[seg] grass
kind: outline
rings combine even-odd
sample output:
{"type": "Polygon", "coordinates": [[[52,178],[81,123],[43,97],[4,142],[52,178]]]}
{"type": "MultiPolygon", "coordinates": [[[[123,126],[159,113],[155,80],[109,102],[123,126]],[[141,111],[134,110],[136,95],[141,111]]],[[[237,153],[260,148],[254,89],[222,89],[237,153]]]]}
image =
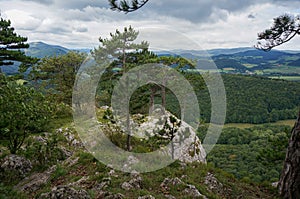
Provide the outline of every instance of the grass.
{"type": "Polygon", "coordinates": [[[295,67],[289,66],[281,65],[275,68],[269,69],[267,69],[263,70],[264,73],[280,73],[284,74],[289,73],[296,73],[300,74],[300,67],[295,67]]]}
{"type": "Polygon", "coordinates": [[[280,125],[285,125],[293,127],[295,122],[295,120],[293,119],[289,120],[283,120],[272,123],[257,124],[245,123],[229,123],[224,125],[224,128],[233,127],[239,128],[242,129],[250,128],[256,126],[261,126],[265,124],[280,125]]]}
{"type": "Polygon", "coordinates": [[[274,79],[279,79],[291,81],[300,81],[300,76],[269,76],[269,78],[274,79]]]}

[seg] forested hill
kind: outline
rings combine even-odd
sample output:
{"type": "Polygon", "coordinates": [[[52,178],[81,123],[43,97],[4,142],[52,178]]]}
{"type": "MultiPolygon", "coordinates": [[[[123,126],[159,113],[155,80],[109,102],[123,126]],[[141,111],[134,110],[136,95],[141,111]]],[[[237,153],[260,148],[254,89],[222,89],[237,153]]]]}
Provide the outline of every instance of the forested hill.
{"type": "MultiPolygon", "coordinates": [[[[256,124],[274,122],[281,120],[291,119],[295,119],[300,106],[300,82],[295,81],[277,80],[259,76],[252,76],[232,74],[223,74],[222,76],[226,91],[227,104],[226,123],[251,123],[256,124]]],[[[197,80],[191,82],[195,89],[198,96],[198,99],[201,112],[201,118],[208,122],[210,121],[210,115],[211,109],[210,98],[208,90],[203,86],[204,82],[197,80]],[[200,84],[201,88],[198,89],[200,84]]],[[[179,106],[180,107],[174,96],[169,91],[167,98],[167,110],[174,110],[173,113],[180,116],[179,106]]],[[[143,102],[148,104],[148,101],[143,102]]]]}
{"type": "MultiPolygon", "coordinates": [[[[287,119],[294,119],[299,108],[300,102],[300,82],[295,82],[280,80],[272,80],[267,78],[241,75],[231,75],[225,74],[222,76],[225,85],[227,100],[227,113],[226,122],[229,123],[235,122],[236,123],[264,123],[287,119]]],[[[203,111],[205,118],[208,119],[210,110],[206,110],[209,105],[209,100],[203,96],[200,105],[203,111]]],[[[209,92],[205,91],[200,95],[207,96],[209,92]]]]}

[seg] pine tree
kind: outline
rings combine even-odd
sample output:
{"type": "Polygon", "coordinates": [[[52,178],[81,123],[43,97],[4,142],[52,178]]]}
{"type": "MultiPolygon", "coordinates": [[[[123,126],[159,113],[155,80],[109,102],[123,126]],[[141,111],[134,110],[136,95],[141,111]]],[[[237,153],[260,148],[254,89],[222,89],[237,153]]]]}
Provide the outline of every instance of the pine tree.
{"type": "Polygon", "coordinates": [[[36,59],[30,57],[25,55],[26,54],[19,49],[29,48],[29,44],[24,43],[27,42],[27,38],[16,34],[13,27],[11,27],[11,22],[12,21],[1,18],[0,23],[0,66],[9,65],[13,65],[15,61],[17,61],[22,63],[20,66],[20,71],[23,72],[27,70],[30,65],[37,61],[36,59]]]}
{"type": "Polygon", "coordinates": [[[126,0],[120,0],[119,4],[118,1],[119,0],[109,0],[110,5],[112,10],[115,10],[127,13],[135,11],[139,9],[145,5],[149,0],[131,0],[131,3],[130,3],[126,0]]]}
{"type": "MultiPolygon", "coordinates": [[[[114,33],[110,33],[111,38],[107,39],[102,39],[100,36],[99,40],[101,44],[97,49],[93,49],[92,54],[96,61],[100,62],[109,58],[109,57],[113,57],[114,59],[118,59],[121,63],[121,72],[123,75],[131,68],[128,64],[127,57],[129,52],[136,51],[148,49],[149,43],[144,41],[138,44],[134,43],[138,36],[139,32],[134,30],[131,26],[127,27],[129,28],[125,27],[123,33],[118,30],[114,33]]],[[[131,149],[131,141],[130,118],[130,113],[128,108],[126,115],[126,125],[127,139],[126,146],[128,151],[132,150],[131,149]]],[[[124,89],[123,91],[125,96],[128,92],[127,92],[129,85],[129,79],[127,78],[125,85],[123,85],[124,89]]],[[[126,96],[128,98],[130,96],[126,96]]]]}

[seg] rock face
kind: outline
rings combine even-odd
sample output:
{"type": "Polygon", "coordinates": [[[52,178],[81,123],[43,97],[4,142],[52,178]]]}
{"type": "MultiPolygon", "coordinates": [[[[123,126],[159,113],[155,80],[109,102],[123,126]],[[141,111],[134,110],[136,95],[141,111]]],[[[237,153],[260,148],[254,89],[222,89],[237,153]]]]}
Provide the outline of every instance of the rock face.
{"type": "Polygon", "coordinates": [[[174,156],[174,158],[186,163],[199,162],[206,163],[206,153],[199,139],[196,134],[194,129],[188,124],[183,121],[181,121],[174,116],[170,113],[166,111],[165,114],[156,114],[148,116],[144,118],[142,123],[133,125],[132,133],[137,137],[147,139],[153,136],[157,136],[168,140],[168,137],[160,134],[162,130],[166,128],[166,125],[172,128],[171,116],[177,120],[181,122],[172,140],[174,144],[173,148],[168,148],[167,151],[168,154],[174,156]]]}
{"type": "Polygon", "coordinates": [[[59,187],[55,187],[50,191],[52,192],[41,194],[42,195],[38,198],[43,199],[90,199],[90,197],[86,191],[84,190],[75,190],[75,189],[68,186],[57,186],[59,187]]]}
{"type": "Polygon", "coordinates": [[[26,159],[26,158],[11,154],[11,155],[6,156],[3,160],[0,168],[2,177],[4,174],[4,177],[6,173],[12,172],[19,176],[19,177],[23,178],[31,171],[32,167],[32,165],[30,161],[26,159]]]}
{"type": "Polygon", "coordinates": [[[208,172],[205,178],[204,184],[207,185],[207,189],[210,191],[211,191],[216,194],[221,195],[226,198],[230,198],[232,190],[230,188],[226,187],[220,182],[219,181],[215,176],[215,175],[209,172],[208,172]]]}
{"type": "Polygon", "coordinates": [[[300,198],[300,112],[297,120],[292,130],[292,134],[290,139],[284,164],[284,167],[281,174],[280,180],[278,184],[279,191],[282,197],[292,199],[296,198],[300,198]]]}

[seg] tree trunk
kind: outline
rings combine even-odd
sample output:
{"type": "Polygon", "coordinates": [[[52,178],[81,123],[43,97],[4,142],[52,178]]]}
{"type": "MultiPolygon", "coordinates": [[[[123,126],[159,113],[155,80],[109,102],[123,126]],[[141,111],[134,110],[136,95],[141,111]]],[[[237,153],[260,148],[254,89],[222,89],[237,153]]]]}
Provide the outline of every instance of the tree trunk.
{"type": "MultiPolygon", "coordinates": [[[[131,134],[130,119],[130,106],[129,104],[126,114],[126,122],[127,138],[126,144],[127,146],[127,150],[130,151],[131,151],[131,134]]],[[[127,76],[126,76],[126,86],[127,90],[126,95],[128,95],[129,81],[129,77],[127,76]]],[[[130,102],[130,97],[128,96],[127,97],[130,102]]]]}
{"type": "Polygon", "coordinates": [[[165,114],[166,106],[166,86],[165,88],[166,84],[166,79],[163,79],[163,85],[161,87],[161,97],[163,110],[163,114],[165,114]]]}
{"type": "Polygon", "coordinates": [[[284,168],[283,168],[278,186],[280,195],[284,198],[289,199],[295,199],[300,198],[300,111],[296,122],[292,130],[291,138],[290,138],[286,156],[284,164],[284,168]]]}

